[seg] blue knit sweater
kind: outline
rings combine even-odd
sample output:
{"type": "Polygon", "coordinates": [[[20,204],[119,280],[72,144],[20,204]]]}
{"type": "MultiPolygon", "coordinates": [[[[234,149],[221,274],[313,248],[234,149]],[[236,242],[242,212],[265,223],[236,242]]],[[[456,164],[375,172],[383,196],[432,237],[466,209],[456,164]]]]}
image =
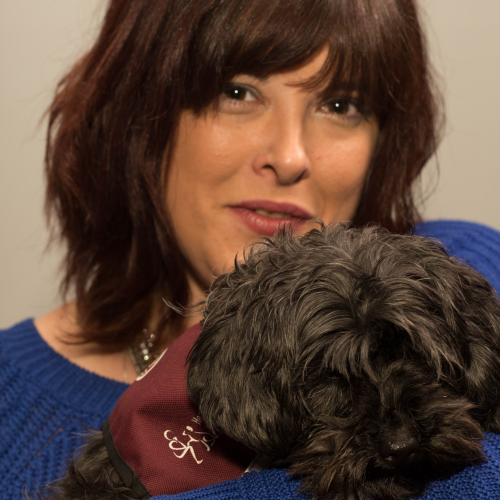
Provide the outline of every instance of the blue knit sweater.
{"type": "MultiPolygon", "coordinates": [[[[83,442],[81,433],[88,429],[99,429],[127,385],[97,376],[72,364],[53,351],[40,337],[30,319],[0,333],[0,500],[21,500],[23,491],[35,493],[37,488],[61,476],[64,470],[66,461],[83,442]]],[[[462,259],[489,279],[496,290],[500,292],[500,233],[484,226],[458,221],[434,221],[417,225],[416,234],[434,237],[442,242],[451,254],[462,259]]],[[[299,483],[283,470],[269,469],[264,471],[246,474],[241,478],[177,495],[153,497],[157,500],[232,500],[305,498],[297,494],[299,483]]],[[[451,478],[430,484],[422,500],[490,499],[500,497],[500,436],[487,433],[483,448],[489,460],[483,464],[469,467],[451,478]]]]}

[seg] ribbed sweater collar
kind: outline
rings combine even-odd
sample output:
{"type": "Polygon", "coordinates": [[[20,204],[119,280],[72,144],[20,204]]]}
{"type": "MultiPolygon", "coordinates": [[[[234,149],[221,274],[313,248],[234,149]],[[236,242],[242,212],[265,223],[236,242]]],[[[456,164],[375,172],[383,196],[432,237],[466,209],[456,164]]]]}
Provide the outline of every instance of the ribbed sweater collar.
{"type": "Polygon", "coordinates": [[[0,331],[0,352],[3,351],[4,362],[14,370],[18,372],[20,377],[29,378],[35,384],[49,393],[63,404],[72,406],[82,411],[110,413],[117,400],[128,386],[123,383],[117,382],[92,373],[72,363],[53,350],[41,337],[36,329],[32,319],[28,319],[5,331],[0,331]]]}

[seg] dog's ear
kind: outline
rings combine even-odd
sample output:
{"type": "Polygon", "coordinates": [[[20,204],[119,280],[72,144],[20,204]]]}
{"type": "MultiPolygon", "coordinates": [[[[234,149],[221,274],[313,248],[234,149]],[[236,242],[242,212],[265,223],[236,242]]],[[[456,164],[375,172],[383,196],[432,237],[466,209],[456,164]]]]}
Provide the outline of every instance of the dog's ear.
{"type": "MultiPolygon", "coordinates": [[[[465,364],[462,380],[466,397],[477,405],[477,416],[482,425],[485,430],[493,432],[500,433],[500,353],[498,347],[498,340],[490,338],[490,342],[486,339],[481,343],[472,341],[469,345],[470,358],[468,363],[465,364]]],[[[497,330],[494,334],[498,334],[497,330]]]]}
{"type": "Polygon", "coordinates": [[[486,430],[500,433],[500,306],[497,295],[489,283],[477,272],[466,266],[461,265],[460,274],[460,294],[463,299],[463,307],[457,307],[455,315],[454,327],[451,333],[455,339],[461,350],[461,365],[455,376],[456,386],[460,386],[463,395],[477,406],[477,418],[486,430]]]}
{"type": "Polygon", "coordinates": [[[484,416],[481,422],[484,430],[495,433],[500,434],[500,401],[497,401],[484,416]]]}
{"type": "Polygon", "coordinates": [[[262,341],[262,334],[270,332],[266,328],[258,331],[249,327],[246,332],[238,328],[232,328],[231,320],[218,328],[216,323],[213,328],[204,328],[190,355],[187,382],[189,395],[198,406],[202,417],[207,426],[215,432],[224,434],[259,452],[272,456],[284,457],[288,454],[291,443],[300,426],[297,420],[300,413],[294,410],[296,398],[290,384],[289,369],[285,366],[287,357],[285,343],[278,341],[272,345],[262,341]],[[248,341],[251,336],[252,342],[248,341]]]}
{"type": "MultiPolygon", "coordinates": [[[[214,431],[225,434],[259,452],[274,456],[286,456],[294,440],[294,436],[300,429],[300,412],[296,411],[297,396],[291,386],[291,372],[294,365],[297,343],[293,328],[287,324],[287,311],[290,307],[285,298],[274,297],[273,290],[259,291],[259,286],[263,286],[264,278],[252,276],[251,270],[237,266],[236,270],[217,279],[207,300],[201,334],[190,353],[187,382],[189,395],[198,406],[206,425],[214,431]]],[[[272,265],[266,277],[271,279],[272,265]]]]}
{"type": "Polygon", "coordinates": [[[479,273],[470,267],[453,259],[435,261],[431,270],[435,277],[430,294],[436,294],[434,300],[442,318],[442,328],[435,330],[435,336],[445,341],[442,352],[451,352],[453,356],[443,357],[442,374],[450,386],[461,395],[476,405],[476,417],[486,430],[500,429],[500,304],[498,296],[488,281],[479,273]]]}

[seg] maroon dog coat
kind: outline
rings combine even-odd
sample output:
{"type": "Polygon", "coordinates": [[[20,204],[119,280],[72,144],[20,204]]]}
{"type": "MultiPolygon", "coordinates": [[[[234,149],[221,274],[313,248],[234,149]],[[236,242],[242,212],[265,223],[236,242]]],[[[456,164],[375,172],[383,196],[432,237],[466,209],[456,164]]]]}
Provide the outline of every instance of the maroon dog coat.
{"type": "Polygon", "coordinates": [[[127,389],[119,400],[110,417],[103,426],[104,440],[112,463],[124,482],[141,496],[175,494],[239,477],[246,471],[257,453],[224,435],[218,435],[206,428],[196,406],[188,396],[186,385],[187,366],[186,359],[202,328],[198,323],[183,334],[127,389]]]}

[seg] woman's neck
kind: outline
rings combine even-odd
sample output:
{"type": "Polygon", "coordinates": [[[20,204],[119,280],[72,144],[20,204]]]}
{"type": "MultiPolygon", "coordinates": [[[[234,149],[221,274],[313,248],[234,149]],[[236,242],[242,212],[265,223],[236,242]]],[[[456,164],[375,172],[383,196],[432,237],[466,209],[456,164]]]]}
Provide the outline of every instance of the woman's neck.
{"type": "MultiPolygon", "coordinates": [[[[93,373],[119,382],[130,383],[136,378],[136,372],[127,350],[120,347],[103,345],[95,342],[80,344],[76,344],[72,341],[81,331],[76,319],[77,318],[75,302],[72,301],[36,319],[34,323],[40,335],[53,350],[74,364],[93,373]]],[[[201,320],[201,316],[185,317],[179,322],[177,322],[175,331],[168,332],[164,337],[164,341],[161,348],[166,348],[171,344],[187,329],[201,320]]],[[[152,320],[150,327],[156,323],[152,320]]]]}

